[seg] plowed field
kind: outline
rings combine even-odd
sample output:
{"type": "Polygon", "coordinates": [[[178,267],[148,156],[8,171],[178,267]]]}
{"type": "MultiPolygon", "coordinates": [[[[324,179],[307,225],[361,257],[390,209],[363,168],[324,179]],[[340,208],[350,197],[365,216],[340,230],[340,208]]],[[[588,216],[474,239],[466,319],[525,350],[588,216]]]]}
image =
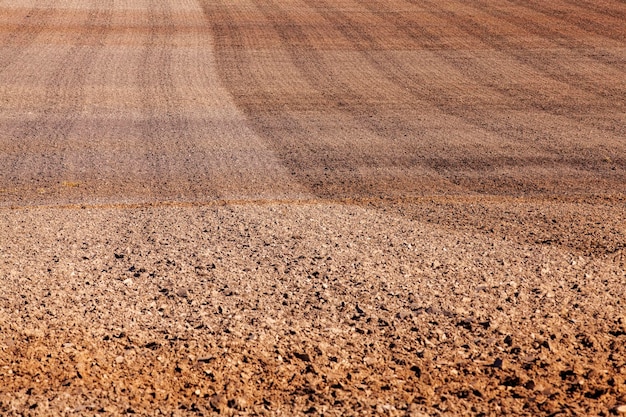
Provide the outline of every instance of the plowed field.
{"type": "Polygon", "coordinates": [[[622,1],[418,0],[0,0],[0,415],[8,415],[476,415],[625,415],[626,406],[626,4],[622,1]]]}

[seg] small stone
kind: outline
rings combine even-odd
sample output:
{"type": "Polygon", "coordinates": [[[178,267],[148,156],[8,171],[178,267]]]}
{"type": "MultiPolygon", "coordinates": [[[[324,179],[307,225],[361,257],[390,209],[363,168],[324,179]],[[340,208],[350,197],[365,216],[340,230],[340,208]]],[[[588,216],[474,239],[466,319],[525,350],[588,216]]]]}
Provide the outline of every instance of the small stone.
{"type": "Polygon", "coordinates": [[[408,407],[408,411],[410,416],[415,417],[428,417],[428,415],[419,411],[418,410],[419,405],[414,403],[411,403],[408,407]]]}
{"type": "Polygon", "coordinates": [[[180,288],[179,290],[178,288],[177,294],[178,296],[183,298],[187,298],[189,294],[187,289],[185,288],[180,288]]]}
{"type": "Polygon", "coordinates": [[[398,319],[405,320],[408,318],[409,318],[413,315],[409,312],[405,311],[400,311],[396,316],[398,319]]]}
{"type": "Polygon", "coordinates": [[[376,364],[377,360],[375,358],[371,357],[366,357],[363,359],[363,363],[367,366],[371,366],[375,364],[376,364]]]}
{"type": "Polygon", "coordinates": [[[130,278],[128,278],[124,280],[123,283],[128,286],[132,286],[133,284],[133,280],[130,278]]]}
{"type": "Polygon", "coordinates": [[[446,335],[442,330],[438,329],[434,331],[437,335],[440,342],[443,342],[447,340],[447,336],[446,335]]]}
{"type": "Polygon", "coordinates": [[[626,404],[625,404],[617,407],[616,410],[618,414],[626,415],[626,404]]]}
{"type": "Polygon", "coordinates": [[[122,356],[117,356],[115,359],[116,363],[120,364],[124,362],[124,357],[122,356]]]}
{"type": "Polygon", "coordinates": [[[214,410],[215,411],[221,411],[224,407],[226,405],[226,401],[224,397],[223,396],[218,394],[215,394],[210,397],[209,403],[210,405],[214,410]]]}
{"type": "Polygon", "coordinates": [[[200,396],[201,395],[201,391],[198,389],[197,390],[196,389],[194,393],[196,396],[200,396]]]}

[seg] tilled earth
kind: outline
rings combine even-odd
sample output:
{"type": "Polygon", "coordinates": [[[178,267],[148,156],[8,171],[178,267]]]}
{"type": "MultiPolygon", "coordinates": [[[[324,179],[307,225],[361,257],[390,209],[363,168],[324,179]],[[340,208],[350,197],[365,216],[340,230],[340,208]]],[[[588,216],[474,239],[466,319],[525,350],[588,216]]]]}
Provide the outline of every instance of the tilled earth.
{"type": "Polygon", "coordinates": [[[508,1],[238,0],[234,1],[78,0],[64,1],[0,0],[0,415],[605,415],[626,415],[626,27],[623,1],[508,1]]]}

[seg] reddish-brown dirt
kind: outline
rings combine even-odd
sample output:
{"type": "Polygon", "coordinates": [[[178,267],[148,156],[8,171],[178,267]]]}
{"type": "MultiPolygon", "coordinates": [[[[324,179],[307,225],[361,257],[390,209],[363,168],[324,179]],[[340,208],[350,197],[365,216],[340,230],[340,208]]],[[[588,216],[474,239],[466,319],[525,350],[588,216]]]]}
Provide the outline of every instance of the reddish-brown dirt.
{"type": "Polygon", "coordinates": [[[365,0],[72,0],[68,1],[0,0],[0,415],[557,415],[625,415],[626,397],[626,6],[623,1],[365,0]]]}

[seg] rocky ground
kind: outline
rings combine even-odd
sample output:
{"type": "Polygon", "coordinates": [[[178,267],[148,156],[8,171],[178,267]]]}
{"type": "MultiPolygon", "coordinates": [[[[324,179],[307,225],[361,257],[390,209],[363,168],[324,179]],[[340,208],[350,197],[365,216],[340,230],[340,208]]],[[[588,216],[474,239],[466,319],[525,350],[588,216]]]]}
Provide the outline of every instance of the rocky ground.
{"type": "Polygon", "coordinates": [[[200,414],[277,415],[281,414],[498,415],[614,415],[626,401],[626,279],[623,245],[626,227],[622,202],[569,202],[433,199],[401,204],[276,203],[182,207],[40,208],[1,211],[3,291],[0,301],[0,409],[3,414],[200,414]]]}

